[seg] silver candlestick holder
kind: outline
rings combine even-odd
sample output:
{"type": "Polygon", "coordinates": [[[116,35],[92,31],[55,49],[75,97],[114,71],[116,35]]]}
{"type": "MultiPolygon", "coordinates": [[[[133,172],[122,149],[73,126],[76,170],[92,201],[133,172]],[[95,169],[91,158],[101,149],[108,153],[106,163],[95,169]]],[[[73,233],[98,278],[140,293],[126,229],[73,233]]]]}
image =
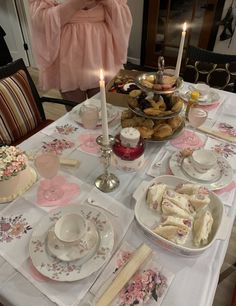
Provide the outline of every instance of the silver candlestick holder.
{"type": "Polygon", "coordinates": [[[101,191],[106,193],[111,192],[118,187],[120,183],[118,178],[113,174],[108,171],[111,162],[111,158],[112,148],[111,149],[112,144],[114,144],[115,139],[113,136],[109,135],[109,142],[108,146],[103,144],[103,139],[102,135],[101,135],[97,137],[96,141],[99,146],[100,144],[101,150],[101,160],[104,166],[104,173],[97,177],[95,181],[95,186],[101,191]]]}

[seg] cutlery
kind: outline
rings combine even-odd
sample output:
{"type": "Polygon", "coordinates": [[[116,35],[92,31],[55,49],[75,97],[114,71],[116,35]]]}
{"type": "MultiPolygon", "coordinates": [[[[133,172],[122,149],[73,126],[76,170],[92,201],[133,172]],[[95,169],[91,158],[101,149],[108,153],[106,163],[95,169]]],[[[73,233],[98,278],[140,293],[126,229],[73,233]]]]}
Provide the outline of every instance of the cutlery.
{"type": "Polygon", "coordinates": [[[152,168],[156,168],[160,167],[163,161],[169,153],[168,151],[165,151],[161,157],[159,161],[155,162],[152,166],[152,168]]]}
{"type": "Polygon", "coordinates": [[[87,197],[87,200],[88,204],[89,204],[96,207],[100,208],[106,211],[115,217],[118,217],[118,215],[109,209],[104,207],[105,206],[102,206],[93,199],[89,197],[88,199],[87,197]]]}

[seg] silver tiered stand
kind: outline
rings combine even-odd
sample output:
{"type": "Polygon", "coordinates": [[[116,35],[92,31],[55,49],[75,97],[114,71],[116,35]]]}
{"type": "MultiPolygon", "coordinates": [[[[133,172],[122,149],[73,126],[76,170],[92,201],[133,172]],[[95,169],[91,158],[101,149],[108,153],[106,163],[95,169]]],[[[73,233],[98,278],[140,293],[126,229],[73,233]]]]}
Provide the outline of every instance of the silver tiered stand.
{"type": "Polygon", "coordinates": [[[101,135],[97,137],[96,141],[99,146],[100,144],[101,150],[101,160],[104,166],[104,173],[97,177],[95,181],[95,186],[100,190],[106,193],[111,192],[116,189],[119,185],[120,183],[118,178],[113,174],[108,171],[109,165],[110,167],[112,149],[111,147],[114,143],[115,139],[113,136],[109,135],[109,143],[108,145],[104,145],[102,139],[103,141],[103,139],[102,135],[101,135]]]}

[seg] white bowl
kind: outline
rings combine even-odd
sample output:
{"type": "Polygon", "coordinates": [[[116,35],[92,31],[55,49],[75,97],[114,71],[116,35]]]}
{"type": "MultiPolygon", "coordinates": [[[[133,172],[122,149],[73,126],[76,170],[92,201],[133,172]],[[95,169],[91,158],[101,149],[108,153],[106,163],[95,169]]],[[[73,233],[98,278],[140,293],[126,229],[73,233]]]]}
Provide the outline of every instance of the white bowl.
{"type": "Polygon", "coordinates": [[[184,245],[179,245],[160,236],[152,231],[153,225],[158,225],[159,222],[160,224],[161,214],[150,209],[146,202],[146,196],[148,187],[154,183],[162,183],[166,184],[171,188],[176,188],[179,184],[188,183],[192,184],[192,182],[175,176],[169,175],[164,175],[147,182],[147,181],[142,182],[140,186],[136,190],[133,195],[134,199],[136,200],[135,209],[135,217],[140,226],[142,227],[146,235],[151,238],[154,242],[167,250],[183,256],[196,256],[201,254],[211,247],[214,242],[218,239],[225,240],[228,230],[228,217],[224,213],[224,208],[223,204],[219,198],[213,192],[209,191],[209,195],[211,200],[208,208],[211,212],[214,220],[209,238],[208,244],[204,246],[200,247],[196,247],[191,241],[187,241],[184,245]]]}
{"type": "Polygon", "coordinates": [[[217,158],[215,152],[211,150],[201,149],[193,151],[191,158],[191,160],[193,164],[194,167],[198,172],[203,173],[211,169],[215,166],[217,162],[217,158]]]}

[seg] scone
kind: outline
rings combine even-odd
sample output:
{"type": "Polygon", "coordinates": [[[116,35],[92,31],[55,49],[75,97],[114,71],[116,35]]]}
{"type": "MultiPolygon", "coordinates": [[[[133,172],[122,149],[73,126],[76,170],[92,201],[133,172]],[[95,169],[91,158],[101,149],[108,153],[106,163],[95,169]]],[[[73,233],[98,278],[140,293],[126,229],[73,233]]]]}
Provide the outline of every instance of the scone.
{"type": "Polygon", "coordinates": [[[139,130],[141,137],[145,138],[143,139],[148,139],[152,138],[153,133],[154,133],[153,129],[150,129],[146,127],[137,127],[138,131],[139,130]]]}
{"type": "Polygon", "coordinates": [[[169,127],[171,126],[167,124],[163,124],[158,127],[158,128],[154,130],[153,137],[157,139],[163,139],[172,135],[173,132],[171,127],[169,127]]]}
{"type": "Polygon", "coordinates": [[[174,117],[169,119],[167,119],[167,124],[169,124],[171,126],[172,130],[176,130],[181,124],[182,122],[182,118],[179,116],[174,117]]]}

